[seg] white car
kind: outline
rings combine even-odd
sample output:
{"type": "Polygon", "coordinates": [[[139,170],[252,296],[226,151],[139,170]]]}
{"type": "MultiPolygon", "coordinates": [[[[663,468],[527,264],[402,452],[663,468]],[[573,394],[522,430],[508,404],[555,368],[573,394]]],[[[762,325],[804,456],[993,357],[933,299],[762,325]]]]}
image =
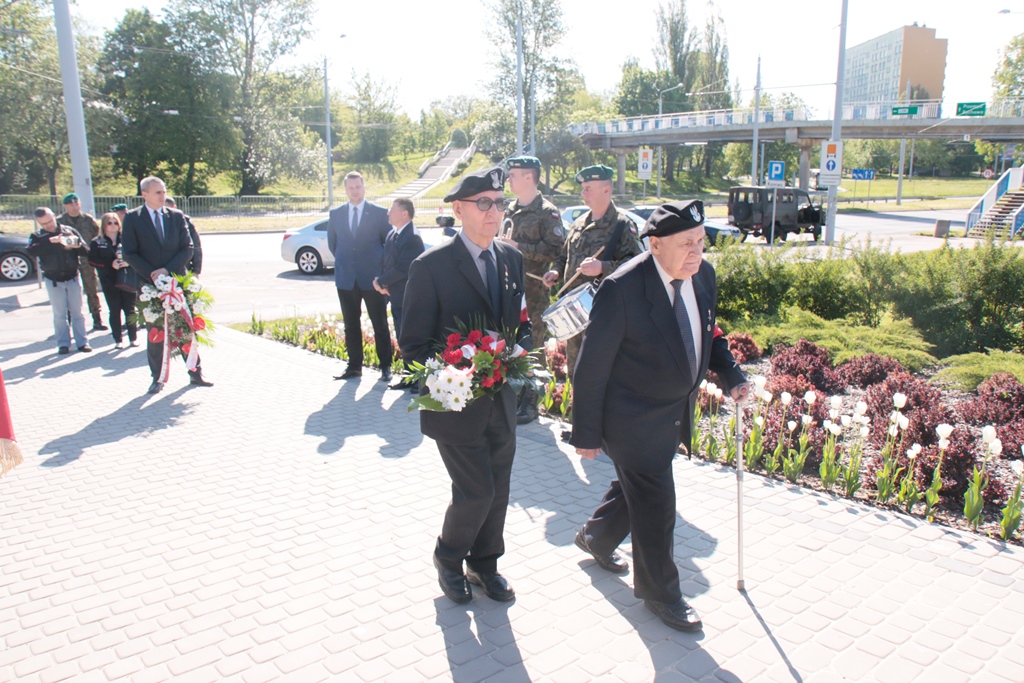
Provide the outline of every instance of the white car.
{"type": "Polygon", "coordinates": [[[300,272],[309,275],[320,274],[325,268],[334,267],[334,256],[328,248],[327,218],[299,228],[287,230],[283,236],[281,247],[281,255],[284,260],[297,265],[300,272]]]}
{"type": "MultiPolygon", "coordinates": [[[[560,216],[567,225],[566,230],[567,235],[569,229],[575,220],[582,215],[590,211],[589,207],[582,205],[565,208],[560,216]]],[[[620,209],[634,222],[637,228],[638,232],[642,231],[647,221],[647,219],[629,210],[620,209]]],[[[645,250],[649,249],[646,238],[641,242],[645,250]]]]}

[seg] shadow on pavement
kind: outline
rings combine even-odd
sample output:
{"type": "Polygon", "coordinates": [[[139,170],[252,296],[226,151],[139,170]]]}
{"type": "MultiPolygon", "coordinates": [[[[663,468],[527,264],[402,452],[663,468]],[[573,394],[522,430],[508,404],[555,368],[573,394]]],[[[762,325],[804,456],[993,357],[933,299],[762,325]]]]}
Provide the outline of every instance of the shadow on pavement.
{"type": "Polygon", "coordinates": [[[756,618],[787,667],[794,680],[798,683],[802,683],[803,679],[786,654],[782,647],[761,615],[748,593],[744,589],[741,593],[756,618]]]}
{"type": "Polygon", "coordinates": [[[0,356],[0,363],[4,363],[5,380],[11,386],[32,378],[56,378],[85,369],[99,368],[103,370],[105,376],[114,376],[147,365],[144,345],[136,349],[126,348],[118,351],[113,348],[113,339],[107,332],[101,336],[97,333],[88,340],[95,352],[89,354],[83,354],[72,347],[71,353],[65,356],[58,355],[54,340],[50,339],[31,343],[15,349],[7,349],[0,356]],[[46,355],[21,365],[10,365],[10,361],[22,354],[35,354],[47,351],[46,355]]]}
{"type": "MultiPolygon", "coordinates": [[[[176,399],[190,389],[187,385],[174,392],[164,395],[152,403],[146,404],[152,397],[145,393],[108,414],[95,420],[77,433],[63,436],[49,442],[40,449],[39,455],[54,454],[49,458],[42,462],[40,466],[50,468],[63,466],[80,458],[85,449],[102,444],[117,442],[127,436],[147,434],[157,430],[172,427],[192,410],[192,405],[175,403],[176,399]],[[127,434],[121,429],[113,430],[107,424],[114,415],[120,415],[128,410],[134,417],[130,424],[136,428],[134,432],[127,434]]],[[[124,424],[125,420],[119,420],[119,424],[124,424]]]]}
{"type": "MultiPolygon", "coordinates": [[[[402,406],[393,406],[390,412],[401,413],[393,420],[388,420],[382,428],[381,421],[374,421],[353,429],[352,415],[366,413],[357,408],[358,403],[368,402],[378,404],[377,408],[370,410],[380,410],[381,397],[386,389],[383,383],[375,382],[373,389],[356,398],[360,383],[349,380],[339,382],[339,392],[319,410],[309,415],[304,425],[304,434],[323,438],[316,451],[322,455],[336,454],[341,451],[349,437],[364,435],[375,435],[386,442],[378,449],[382,458],[392,459],[404,457],[423,441],[417,429],[413,435],[404,421],[407,417],[402,406]]],[[[410,419],[417,419],[415,415],[410,415],[410,419]]]]}
{"type": "Polygon", "coordinates": [[[529,683],[531,679],[524,666],[522,657],[509,621],[508,612],[513,603],[496,603],[483,596],[475,594],[474,601],[482,603],[463,606],[454,604],[444,597],[435,599],[436,624],[441,627],[453,683],[475,683],[482,680],[506,683],[529,683]],[[470,627],[475,621],[476,633],[470,627]]]}

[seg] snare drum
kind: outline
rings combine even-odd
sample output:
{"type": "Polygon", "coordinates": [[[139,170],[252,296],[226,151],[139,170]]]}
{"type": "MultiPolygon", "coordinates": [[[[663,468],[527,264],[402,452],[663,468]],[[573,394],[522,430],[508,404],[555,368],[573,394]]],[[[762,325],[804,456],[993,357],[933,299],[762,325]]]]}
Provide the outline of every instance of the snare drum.
{"type": "Polygon", "coordinates": [[[551,306],[542,314],[542,318],[550,333],[559,341],[564,341],[582,332],[589,323],[589,314],[592,307],[595,290],[593,284],[587,283],[572,290],[561,299],[551,306]]]}

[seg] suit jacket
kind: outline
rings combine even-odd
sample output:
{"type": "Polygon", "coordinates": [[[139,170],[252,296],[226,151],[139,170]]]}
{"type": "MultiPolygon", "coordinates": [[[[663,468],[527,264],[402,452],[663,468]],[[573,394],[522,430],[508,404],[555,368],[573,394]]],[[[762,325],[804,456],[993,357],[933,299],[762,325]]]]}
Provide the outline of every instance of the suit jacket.
{"type": "MultiPolygon", "coordinates": [[[[523,305],[525,279],[523,257],[515,248],[498,241],[494,242],[501,295],[501,313],[493,311],[486,287],[469,252],[459,235],[425,252],[414,260],[410,268],[403,310],[402,333],[400,343],[403,359],[424,363],[438,351],[448,334],[457,329],[457,320],[468,326],[474,316],[483,317],[489,329],[500,331],[507,330],[513,342],[528,350],[532,349],[531,326],[523,305]]],[[[514,390],[506,384],[495,398],[481,397],[460,412],[420,411],[421,433],[438,441],[455,445],[466,445],[480,438],[486,426],[492,399],[501,401],[510,431],[515,429],[516,398],[514,390]]]]}
{"type": "Polygon", "coordinates": [[[328,246],[335,259],[335,284],[338,289],[353,289],[357,283],[362,290],[373,290],[373,280],[377,275],[386,239],[391,230],[386,211],[383,207],[364,200],[356,236],[349,227],[350,203],[345,204],[330,211],[328,225],[328,246]]]}
{"type": "Polygon", "coordinates": [[[201,274],[203,261],[201,241],[199,234],[191,219],[188,215],[184,215],[185,223],[190,235],[193,245],[193,256],[187,269],[197,275],[201,274]]]}
{"type": "Polygon", "coordinates": [[[729,389],[746,380],[723,337],[714,337],[717,290],[714,268],[705,260],[692,279],[702,331],[702,352],[696,377],[689,369],[682,338],[666,288],[657,271],[650,251],[635,257],[602,282],[596,294],[574,374],[572,445],[582,448],[603,448],[615,464],[626,469],[647,473],[661,472],[669,466],[681,442],[689,445],[699,384],[709,368],[719,374],[729,389]]]}
{"type": "Polygon", "coordinates": [[[411,222],[405,226],[400,234],[394,233],[390,234],[385,244],[379,274],[377,279],[379,286],[389,289],[392,306],[402,309],[404,300],[409,269],[414,259],[424,252],[423,238],[417,235],[411,222]]]}
{"type": "Polygon", "coordinates": [[[193,256],[192,240],[182,212],[176,209],[161,208],[162,220],[165,238],[160,240],[147,207],[143,205],[127,212],[122,227],[122,257],[138,274],[144,282],[151,282],[151,272],[163,268],[176,275],[184,275],[193,256]]]}

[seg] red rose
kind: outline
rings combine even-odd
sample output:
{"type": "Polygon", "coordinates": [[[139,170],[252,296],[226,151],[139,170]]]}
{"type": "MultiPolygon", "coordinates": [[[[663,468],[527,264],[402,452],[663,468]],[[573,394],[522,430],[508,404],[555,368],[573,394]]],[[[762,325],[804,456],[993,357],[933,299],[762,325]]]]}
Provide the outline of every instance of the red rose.
{"type": "Polygon", "coordinates": [[[447,350],[442,353],[442,357],[445,363],[449,365],[456,365],[464,359],[461,349],[453,349],[447,350]]]}
{"type": "Polygon", "coordinates": [[[148,337],[149,341],[153,343],[161,343],[164,339],[164,335],[163,331],[158,328],[154,328],[149,329],[148,337]]]}
{"type": "Polygon", "coordinates": [[[460,347],[462,344],[462,336],[458,333],[451,333],[447,338],[447,345],[449,349],[454,349],[460,347]]]}
{"type": "Polygon", "coordinates": [[[467,343],[476,345],[479,342],[481,342],[482,334],[479,330],[471,330],[468,334],[466,339],[467,343]]]}
{"type": "Polygon", "coordinates": [[[479,339],[480,345],[481,347],[489,350],[490,345],[494,343],[494,338],[489,335],[485,335],[479,339]]]}
{"type": "Polygon", "coordinates": [[[197,331],[205,329],[206,325],[206,321],[202,317],[198,316],[193,316],[193,330],[197,331]]]}

